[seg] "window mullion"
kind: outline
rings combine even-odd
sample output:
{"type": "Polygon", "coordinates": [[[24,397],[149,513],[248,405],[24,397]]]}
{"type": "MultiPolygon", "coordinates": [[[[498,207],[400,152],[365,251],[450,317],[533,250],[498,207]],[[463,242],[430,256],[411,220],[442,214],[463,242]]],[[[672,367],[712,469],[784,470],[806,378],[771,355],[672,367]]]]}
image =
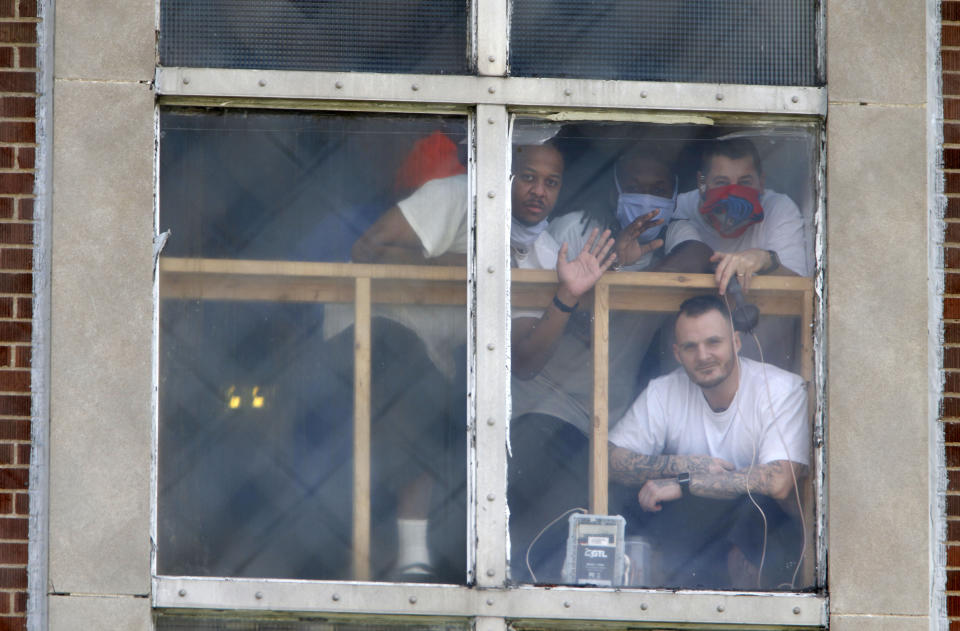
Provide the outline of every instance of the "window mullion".
{"type": "Polygon", "coordinates": [[[508,156],[507,113],[505,107],[479,105],[477,109],[476,128],[476,239],[472,259],[475,263],[475,337],[476,463],[476,579],[479,586],[495,586],[504,584],[506,569],[506,455],[505,442],[509,416],[509,372],[507,355],[509,328],[509,227],[506,209],[508,190],[508,156]]]}
{"type": "Polygon", "coordinates": [[[508,0],[475,0],[477,33],[476,37],[478,58],[477,63],[478,74],[485,76],[505,76],[507,71],[508,37],[508,0]]]}

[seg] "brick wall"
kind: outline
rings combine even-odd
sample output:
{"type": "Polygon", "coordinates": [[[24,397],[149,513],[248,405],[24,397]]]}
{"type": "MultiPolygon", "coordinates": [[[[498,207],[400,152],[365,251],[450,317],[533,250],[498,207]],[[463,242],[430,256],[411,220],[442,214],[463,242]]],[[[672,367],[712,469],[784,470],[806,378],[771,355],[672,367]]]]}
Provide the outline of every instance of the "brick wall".
{"type": "Polygon", "coordinates": [[[948,199],[944,240],[945,289],[944,306],[944,365],[946,377],[941,416],[945,431],[946,453],[949,481],[946,501],[947,519],[947,606],[951,631],[960,631],[960,1],[942,1],[941,49],[944,108],[944,164],[945,188],[948,199]]]}
{"type": "Polygon", "coordinates": [[[0,0],[0,631],[26,628],[27,547],[29,503],[28,486],[30,454],[32,289],[34,174],[35,158],[38,5],[36,0],[0,0]]]}

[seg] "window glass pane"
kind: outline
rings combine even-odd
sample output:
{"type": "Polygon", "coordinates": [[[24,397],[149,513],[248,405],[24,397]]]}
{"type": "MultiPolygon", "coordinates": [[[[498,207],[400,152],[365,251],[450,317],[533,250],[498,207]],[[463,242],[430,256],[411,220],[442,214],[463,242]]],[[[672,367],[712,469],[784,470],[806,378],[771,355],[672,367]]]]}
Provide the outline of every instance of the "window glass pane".
{"type": "Polygon", "coordinates": [[[699,0],[692,2],[681,0],[512,0],[510,68],[513,75],[634,80],[779,85],[814,85],[816,81],[816,17],[818,4],[812,0],[699,0]]]}
{"type": "Polygon", "coordinates": [[[466,577],[465,294],[466,207],[466,127],[464,118],[169,109],[161,113],[160,180],[160,227],[171,232],[161,259],[158,526],[158,571],[169,575],[464,582],[466,577]],[[437,198],[462,213],[443,258],[419,241],[442,238],[416,222],[436,211],[437,198]]]}
{"type": "Polygon", "coordinates": [[[512,297],[512,409],[509,490],[512,580],[518,582],[764,590],[809,588],[814,578],[813,501],[811,474],[812,365],[809,320],[813,304],[812,218],[816,204],[816,126],[783,124],[774,127],[580,123],[554,125],[518,119],[513,134],[511,255],[514,267],[512,297]],[[609,420],[609,486],[598,481],[591,504],[590,483],[605,472],[600,461],[590,462],[590,440],[594,418],[609,420]],[[745,309],[738,309],[733,287],[719,298],[716,269],[724,286],[730,276],[739,278],[745,309]],[[733,331],[754,307],[759,309],[759,321],[750,333],[733,331]]]}
{"type": "Polygon", "coordinates": [[[157,631],[465,631],[470,627],[464,622],[419,622],[414,624],[406,623],[365,623],[353,621],[314,619],[282,620],[260,620],[245,618],[233,618],[218,616],[214,618],[179,615],[160,615],[157,619],[157,631]]]}
{"type": "Polygon", "coordinates": [[[289,70],[357,71],[362,72],[464,74],[468,72],[469,47],[467,36],[468,3],[464,0],[393,0],[389,2],[348,0],[161,0],[159,48],[161,65],[174,66],[289,70]]]}

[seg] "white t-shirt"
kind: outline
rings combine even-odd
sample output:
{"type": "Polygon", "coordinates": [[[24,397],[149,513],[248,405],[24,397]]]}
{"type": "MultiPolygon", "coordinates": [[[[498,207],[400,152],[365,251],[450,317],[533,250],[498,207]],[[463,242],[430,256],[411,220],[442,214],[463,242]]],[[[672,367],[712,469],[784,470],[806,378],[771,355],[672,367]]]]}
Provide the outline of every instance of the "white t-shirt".
{"type": "Polygon", "coordinates": [[[420,240],[426,258],[433,258],[448,253],[465,254],[467,250],[467,242],[469,229],[467,213],[468,201],[467,193],[468,187],[467,175],[463,174],[429,181],[424,184],[409,197],[397,204],[401,212],[420,240]]]}
{"type": "MultiPolygon", "coordinates": [[[[560,245],[553,237],[548,230],[543,230],[537,237],[533,244],[528,248],[518,248],[511,245],[511,266],[520,269],[555,269],[560,245]]],[[[512,318],[539,318],[543,315],[544,309],[519,309],[512,309],[512,318]]]]}
{"type": "MultiPolygon", "coordinates": [[[[467,250],[468,223],[467,218],[467,175],[459,175],[429,181],[397,205],[422,243],[425,257],[432,258],[447,253],[465,254],[467,250]]],[[[456,348],[466,343],[467,323],[465,307],[452,305],[402,305],[374,304],[371,311],[372,316],[387,318],[412,330],[424,343],[431,360],[443,373],[452,378],[456,371],[454,360],[456,348]]],[[[353,324],[355,319],[353,306],[331,304],[326,306],[324,322],[324,338],[329,339],[353,324]]]]}
{"type": "Polygon", "coordinates": [[[682,367],[662,377],[653,380],[610,433],[609,442],[643,455],[706,455],[726,459],[742,470],[753,464],[764,464],[777,460],[788,460],[803,464],[809,464],[810,438],[807,411],[807,394],[802,379],[795,374],[742,357],[740,387],[728,410],[715,413],[708,404],[700,388],[690,380],[682,367]]]}
{"type": "Polygon", "coordinates": [[[665,249],[668,253],[683,240],[695,239],[703,242],[714,250],[721,252],[738,252],[753,248],[775,251],[780,259],[781,264],[801,276],[810,276],[812,272],[802,216],[797,206],[788,196],[766,189],[760,194],[760,202],[764,211],[764,220],[752,225],[739,237],[730,239],[720,236],[704,219],[699,211],[700,195],[698,190],[689,191],[678,196],[675,219],[689,221],[696,233],[687,230],[668,233],[665,249]]]}

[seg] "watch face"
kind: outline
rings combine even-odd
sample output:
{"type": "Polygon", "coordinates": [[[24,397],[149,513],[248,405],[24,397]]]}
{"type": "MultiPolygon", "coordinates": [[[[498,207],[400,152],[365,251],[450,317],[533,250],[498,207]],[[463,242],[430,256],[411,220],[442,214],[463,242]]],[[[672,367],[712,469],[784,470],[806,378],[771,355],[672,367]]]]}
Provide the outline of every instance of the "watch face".
{"type": "Polygon", "coordinates": [[[690,475],[687,471],[678,475],[678,483],[682,485],[688,485],[690,481],[690,475]]]}

